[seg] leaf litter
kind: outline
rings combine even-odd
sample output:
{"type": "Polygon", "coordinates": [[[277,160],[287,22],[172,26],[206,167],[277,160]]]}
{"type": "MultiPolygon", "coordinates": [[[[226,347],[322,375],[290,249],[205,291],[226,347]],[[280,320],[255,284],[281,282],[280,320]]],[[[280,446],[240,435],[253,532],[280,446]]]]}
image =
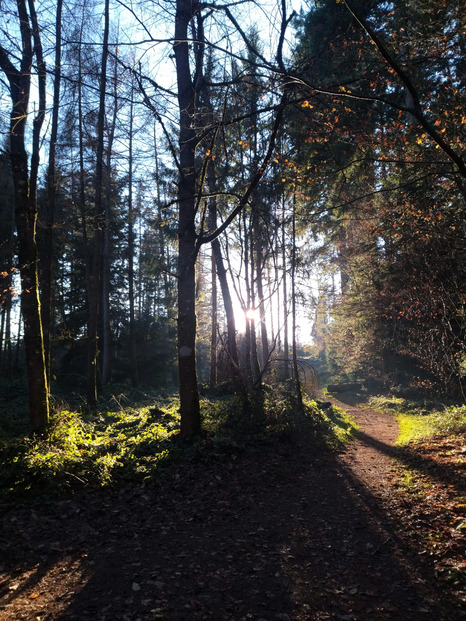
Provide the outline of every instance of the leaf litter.
{"type": "Polygon", "coordinates": [[[465,526],[464,451],[460,439],[437,439],[435,445],[421,442],[390,454],[394,424],[383,414],[353,408],[350,413],[360,421],[362,434],[343,455],[324,454],[302,443],[276,439],[275,443],[249,443],[240,454],[220,458],[208,452],[192,462],[171,464],[160,479],[119,489],[83,492],[39,506],[18,506],[2,516],[0,537],[0,621],[40,619],[44,621],[63,619],[90,621],[202,620],[229,621],[389,620],[456,619],[465,614],[464,561],[465,526]],[[418,473],[410,487],[405,484],[407,470],[418,473]]]}

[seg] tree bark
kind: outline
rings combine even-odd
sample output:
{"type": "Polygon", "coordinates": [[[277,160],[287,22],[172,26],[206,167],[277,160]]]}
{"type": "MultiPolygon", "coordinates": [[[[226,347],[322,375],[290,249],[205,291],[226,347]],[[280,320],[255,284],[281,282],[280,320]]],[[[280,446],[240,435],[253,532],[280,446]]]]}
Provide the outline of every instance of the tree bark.
{"type": "Polygon", "coordinates": [[[51,371],[51,343],[52,321],[53,275],[53,237],[55,204],[57,189],[56,160],[56,147],[58,131],[59,108],[61,75],[61,50],[62,0],[57,0],[56,21],[54,83],[51,128],[47,176],[47,204],[45,220],[43,265],[42,270],[43,277],[42,288],[42,317],[44,337],[44,344],[47,373],[50,383],[51,371]]]}
{"type": "Polygon", "coordinates": [[[105,0],[104,15],[104,28],[102,50],[98,120],[97,121],[97,144],[95,182],[94,239],[92,262],[89,278],[88,297],[88,309],[89,313],[88,326],[88,379],[87,402],[91,410],[97,406],[98,383],[98,357],[99,353],[98,340],[98,320],[99,312],[102,259],[103,234],[105,223],[105,218],[103,200],[103,166],[104,144],[104,130],[106,95],[108,49],[109,31],[109,0],[105,0]]]}
{"type": "MultiPolygon", "coordinates": [[[[33,34],[30,24],[30,17],[25,0],[17,0],[17,5],[22,43],[20,71],[13,65],[4,49],[0,45],[0,65],[9,82],[12,102],[12,108],[10,120],[10,152],[15,198],[15,219],[18,238],[18,256],[21,274],[21,309],[24,325],[24,338],[29,395],[30,430],[32,434],[45,432],[49,416],[49,399],[39,295],[38,272],[38,257],[36,239],[37,205],[34,190],[37,186],[37,178],[32,178],[32,172],[37,171],[39,152],[35,149],[32,156],[34,167],[29,175],[27,153],[25,145],[25,133],[31,84],[31,75],[34,52],[33,45],[34,37],[36,48],[39,35],[38,30],[33,34]]],[[[40,131],[40,120],[44,112],[40,109],[35,121],[34,139],[40,131]]],[[[39,78],[41,82],[46,79],[43,72],[39,78]]],[[[38,148],[38,138],[34,143],[38,148]]],[[[41,89],[45,89],[45,85],[41,84],[41,89]]]]}
{"type": "Polygon", "coordinates": [[[194,3],[190,0],[177,0],[176,7],[175,40],[174,47],[177,81],[177,94],[179,109],[179,167],[178,204],[179,208],[178,227],[179,248],[178,253],[178,340],[179,387],[180,393],[180,436],[190,436],[200,431],[200,409],[197,379],[195,343],[196,339],[195,290],[195,265],[197,253],[195,223],[196,203],[195,199],[196,189],[195,155],[196,139],[195,131],[193,127],[195,107],[195,91],[191,73],[189,58],[188,29],[195,12],[194,3]]]}

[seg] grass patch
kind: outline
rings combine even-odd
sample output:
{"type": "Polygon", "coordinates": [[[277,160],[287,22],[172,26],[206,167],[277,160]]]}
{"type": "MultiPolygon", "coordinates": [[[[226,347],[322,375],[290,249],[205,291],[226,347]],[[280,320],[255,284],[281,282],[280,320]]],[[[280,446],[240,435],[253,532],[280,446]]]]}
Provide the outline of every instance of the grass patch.
{"type": "Polygon", "coordinates": [[[346,442],[351,440],[359,427],[355,422],[344,410],[333,405],[329,407],[321,407],[318,402],[308,397],[304,397],[304,412],[300,413],[294,398],[286,393],[277,399],[277,390],[272,393],[273,402],[269,401],[267,412],[269,421],[269,429],[276,433],[287,434],[294,438],[302,439],[317,446],[322,446],[332,450],[341,450],[346,442]]]}
{"type": "Polygon", "coordinates": [[[353,439],[356,432],[360,427],[351,416],[350,416],[343,410],[335,406],[333,406],[324,414],[328,420],[328,424],[332,434],[335,438],[335,442],[340,445],[345,444],[353,439]]]}
{"type": "Polygon", "coordinates": [[[399,436],[397,440],[397,445],[405,445],[414,440],[439,436],[459,435],[466,433],[466,406],[451,406],[442,411],[435,411],[429,414],[409,413],[399,413],[397,416],[399,427],[399,436]]]}
{"type": "Polygon", "coordinates": [[[396,443],[401,446],[406,445],[413,441],[438,436],[454,436],[466,433],[466,406],[442,406],[436,403],[409,401],[400,397],[388,396],[376,396],[368,400],[372,408],[395,412],[399,427],[399,435],[396,443]]]}

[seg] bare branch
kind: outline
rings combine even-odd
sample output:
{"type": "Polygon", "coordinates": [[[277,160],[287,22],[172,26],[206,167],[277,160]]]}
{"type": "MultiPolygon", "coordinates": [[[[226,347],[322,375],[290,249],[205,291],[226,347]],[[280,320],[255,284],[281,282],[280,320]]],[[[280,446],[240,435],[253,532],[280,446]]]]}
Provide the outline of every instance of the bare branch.
{"type": "Polygon", "coordinates": [[[280,129],[284,111],[287,105],[287,88],[283,93],[269,141],[268,148],[260,166],[257,170],[246,191],[241,198],[238,204],[229,215],[218,229],[208,235],[201,235],[198,242],[199,246],[205,243],[209,243],[216,239],[230,224],[243,209],[246,205],[264,174],[273,154],[279,129],[280,129]]]}

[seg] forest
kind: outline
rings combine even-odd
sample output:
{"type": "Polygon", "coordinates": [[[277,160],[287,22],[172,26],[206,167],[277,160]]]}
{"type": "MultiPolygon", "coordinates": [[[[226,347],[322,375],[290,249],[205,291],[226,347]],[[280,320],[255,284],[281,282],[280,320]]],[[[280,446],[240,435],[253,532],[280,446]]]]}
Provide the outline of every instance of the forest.
{"type": "Polygon", "coordinates": [[[452,619],[466,606],[464,443],[466,424],[466,220],[465,103],[466,45],[463,8],[460,0],[68,0],[0,0],[0,514],[7,516],[0,534],[0,620],[14,619],[189,620],[452,619]]]}
{"type": "Polygon", "coordinates": [[[116,387],[179,389],[182,434],[188,436],[200,430],[199,388],[235,393],[245,408],[260,406],[264,384],[291,381],[297,400],[308,369],[317,369],[332,381],[365,381],[384,388],[400,385],[463,399],[465,370],[464,271],[464,98],[465,42],[458,2],[311,2],[296,12],[284,1],[270,4],[118,3],[83,1],[73,4],[19,1],[3,2],[0,56],[2,149],[0,162],[1,254],[1,360],[4,388],[27,377],[31,433],[47,429],[53,395],[81,394],[88,408],[95,409],[101,393],[116,387]]]}

